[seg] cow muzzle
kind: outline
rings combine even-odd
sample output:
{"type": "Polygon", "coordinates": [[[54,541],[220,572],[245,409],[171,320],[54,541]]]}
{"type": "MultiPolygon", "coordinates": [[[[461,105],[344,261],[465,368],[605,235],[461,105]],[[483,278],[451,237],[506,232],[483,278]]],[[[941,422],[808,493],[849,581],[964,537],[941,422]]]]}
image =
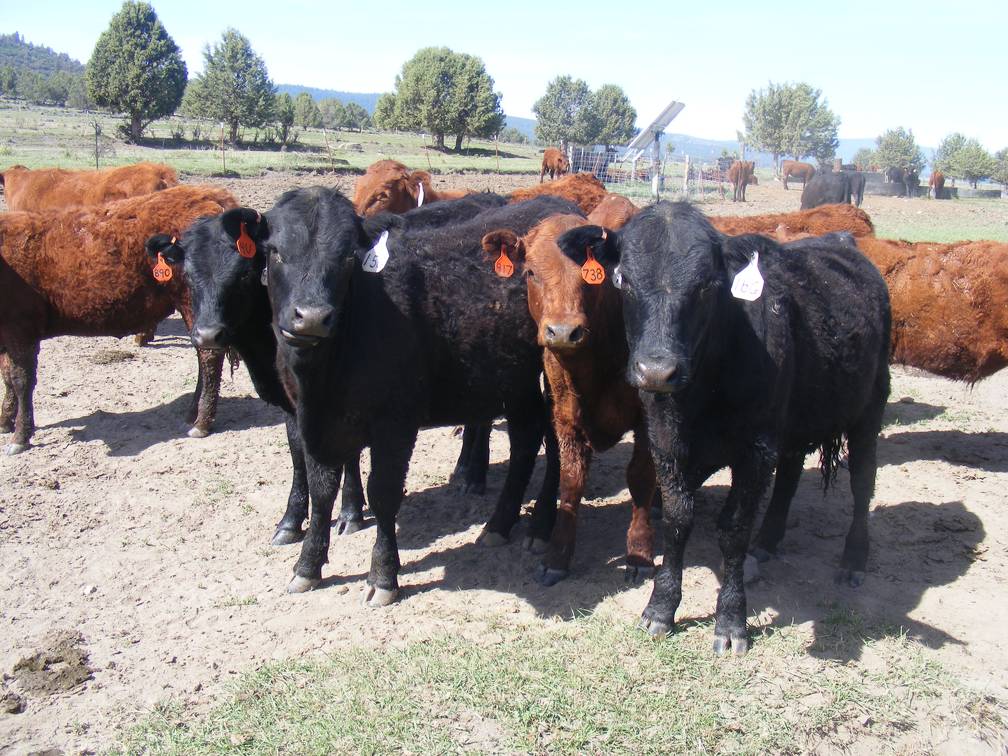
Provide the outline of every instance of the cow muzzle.
{"type": "Polygon", "coordinates": [[[295,306],[291,310],[287,325],[281,325],[281,334],[287,343],[296,347],[311,347],[334,335],[336,323],[336,311],[332,306],[326,305],[318,306],[295,306]]]}
{"type": "Polygon", "coordinates": [[[682,390],[687,384],[688,378],[686,366],[682,361],[671,358],[662,358],[648,357],[631,361],[628,377],[630,384],[640,390],[658,393],[672,393],[682,390]]]}
{"type": "Polygon", "coordinates": [[[223,325],[217,324],[212,324],[207,326],[194,325],[191,335],[191,340],[195,347],[206,349],[220,349],[225,348],[226,344],[224,338],[225,329],[223,325]]]}
{"type": "Polygon", "coordinates": [[[588,334],[587,329],[580,325],[572,324],[555,323],[543,325],[542,338],[544,346],[553,350],[570,351],[579,348],[586,342],[588,334]]]}

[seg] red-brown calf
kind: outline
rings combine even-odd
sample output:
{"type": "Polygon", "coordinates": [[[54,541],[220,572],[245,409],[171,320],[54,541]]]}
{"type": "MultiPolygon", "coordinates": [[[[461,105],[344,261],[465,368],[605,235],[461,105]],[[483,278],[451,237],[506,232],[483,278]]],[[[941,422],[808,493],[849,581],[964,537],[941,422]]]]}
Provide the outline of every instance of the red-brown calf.
{"type": "Polygon", "coordinates": [[[553,147],[545,148],[541,166],[540,181],[542,184],[544,175],[549,172],[551,180],[562,176],[568,173],[570,169],[569,162],[565,154],[560,150],[553,147]]]}
{"type": "Polygon", "coordinates": [[[361,216],[367,217],[383,212],[402,213],[427,203],[448,199],[455,199],[469,194],[470,190],[437,190],[432,187],[430,173],[420,170],[412,171],[402,163],[394,160],[380,160],[369,166],[365,174],[359,177],[355,183],[353,203],[356,211],[361,216]]]}
{"type": "Polygon", "coordinates": [[[490,231],[483,239],[483,248],[495,259],[503,249],[514,262],[525,267],[530,312],[538,326],[538,341],[544,348],[544,367],[553,400],[553,421],[560,449],[560,504],[540,579],[549,586],[566,577],[574,549],[577,514],[593,452],[612,448],[628,430],[634,430],[634,449],[627,470],[627,481],[633,501],[633,515],[627,535],[627,566],[635,577],[653,569],[653,535],[648,512],[655,492],[655,474],[637,391],[624,382],[628,353],[622,320],[620,294],[608,279],[599,285],[588,285],[582,278],[582,266],[563,255],[555,240],[566,231],[589,222],[573,214],[548,217],[521,239],[509,230],[490,231]]]}
{"type": "Polygon", "coordinates": [[[597,225],[612,229],[619,229],[638,212],[639,208],[623,195],[609,193],[587,217],[590,224],[597,225]]]}
{"type": "Polygon", "coordinates": [[[516,190],[510,194],[508,198],[510,203],[520,202],[545,194],[549,194],[559,196],[577,204],[585,214],[591,213],[596,207],[608,194],[604,185],[592,173],[577,173],[567,175],[555,181],[516,190]]]}
{"type": "Polygon", "coordinates": [[[760,234],[773,237],[782,225],[794,233],[805,233],[816,236],[828,233],[845,231],[852,234],[855,238],[874,235],[874,228],[868,215],[864,211],[849,204],[822,205],[822,206],[797,212],[747,216],[734,216],[708,217],[711,224],[722,233],[734,236],[746,234],[760,234]]]}
{"type": "MultiPolygon", "coordinates": [[[[163,191],[98,207],[36,213],[12,212],[0,215],[0,326],[0,368],[7,389],[0,418],[0,430],[15,433],[4,453],[15,454],[27,448],[34,429],[32,395],[36,380],[37,358],[41,340],[56,336],[122,336],[151,328],[177,308],[189,329],[192,325],[191,304],[181,265],[171,267],[171,279],[164,284],[153,280],[153,265],[145,250],[145,240],[157,231],[180,235],[196,218],[217,214],[238,204],[228,192],[218,188],[181,186],[163,191]]],[[[189,420],[196,420],[189,435],[206,436],[214,420],[224,352],[198,349],[200,372],[189,420]]]]}
{"type": "Polygon", "coordinates": [[[13,166],[0,174],[0,183],[4,188],[4,195],[8,210],[35,212],[101,204],[160,191],[179,184],[175,170],[164,164],[140,163],[111,169],[74,171],[53,168],[30,170],[22,166],[13,166]]]}

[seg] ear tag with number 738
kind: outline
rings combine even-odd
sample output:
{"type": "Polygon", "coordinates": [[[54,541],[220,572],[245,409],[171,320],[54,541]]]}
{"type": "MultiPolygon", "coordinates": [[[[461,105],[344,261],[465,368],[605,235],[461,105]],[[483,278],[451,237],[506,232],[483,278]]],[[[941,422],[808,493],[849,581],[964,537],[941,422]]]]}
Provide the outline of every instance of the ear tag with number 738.
{"type": "Polygon", "coordinates": [[[760,297],[763,289],[764,280],[758,268],[758,252],[754,251],[750,263],[736,275],[732,284],[731,293],[736,298],[748,301],[754,301],[760,297]]]}
{"type": "Polygon", "coordinates": [[[388,261],[390,254],[387,245],[387,241],[389,234],[387,230],[381,232],[381,234],[372,248],[362,253],[362,267],[364,271],[371,273],[378,273],[383,269],[388,261]]]}
{"type": "Polygon", "coordinates": [[[584,281],[590,285],[601,285],[605,280],[606,276],[604,268],[595,260],[591,247],[587,247],[586,252],[586,260],[581,269],[581,274],[584,281]]]}

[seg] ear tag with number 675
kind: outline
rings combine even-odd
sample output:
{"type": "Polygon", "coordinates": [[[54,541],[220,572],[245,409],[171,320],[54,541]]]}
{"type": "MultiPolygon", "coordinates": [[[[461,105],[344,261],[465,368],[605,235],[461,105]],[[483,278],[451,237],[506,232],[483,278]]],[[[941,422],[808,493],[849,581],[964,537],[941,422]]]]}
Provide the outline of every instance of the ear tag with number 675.
{"type": "Polygon", "coordinates": [[[390,254],[387,245],[387,241],[389,234],[387,230],[381,232],[381,234],[372,248],[362,253],[362,267],[364,271],[371,273],[378,273],[383,269],[388,261],[390,254]]]}
{"type": "Polygon", "coordinates": [[[748,301],[754,301],[760,297],[763,289],[764,280],[758,268],[758,252],[754,251],[750,263],[736,275],[732,284],[731,293],[736,298],[748,301]]]}

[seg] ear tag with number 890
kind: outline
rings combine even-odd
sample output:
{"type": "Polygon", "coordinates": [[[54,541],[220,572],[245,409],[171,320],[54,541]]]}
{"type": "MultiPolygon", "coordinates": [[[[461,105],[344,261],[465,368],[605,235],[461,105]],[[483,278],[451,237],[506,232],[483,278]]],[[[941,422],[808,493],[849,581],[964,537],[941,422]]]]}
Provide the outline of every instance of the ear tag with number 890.
{"type": "Polygon", "coordinates": [[[763,289],[764,280],[758,268],[758,252],[754,251],[750,263],[736,275],[732,283],[731,292],[734,297],[748,301],[754,301],[760,297],[763,289]]]}
{"type": "Polygon", "coordinates": [[[374,246],[369,250],[363,253],[362,262],[362,267],[364,271],[371,273],[378,273],[384,268],[390,256],[387,244],[389,234],[386,229],[381,234],[374,246]]]}
{"type": "Polygon", "coordinates": [[[606,275],[603,266],[595,260],[592,252],[592,248],[588,247],[586,251],[587,255],[587,259],[581,269],[581,274],[584,281],[590,285],[600,285],[605,281],[606,275]]]}
{"type": "MultiPolygon", "coordinates": [[[[163,284],[170,282],[173,276],[173,271],[170,265],[164,259],[160,251],[157,255],[157,262],[152,271],[152,275],[157,282],[163,284]]],[[[173,238],[172,243],[175,243],[173,238]]]]}

